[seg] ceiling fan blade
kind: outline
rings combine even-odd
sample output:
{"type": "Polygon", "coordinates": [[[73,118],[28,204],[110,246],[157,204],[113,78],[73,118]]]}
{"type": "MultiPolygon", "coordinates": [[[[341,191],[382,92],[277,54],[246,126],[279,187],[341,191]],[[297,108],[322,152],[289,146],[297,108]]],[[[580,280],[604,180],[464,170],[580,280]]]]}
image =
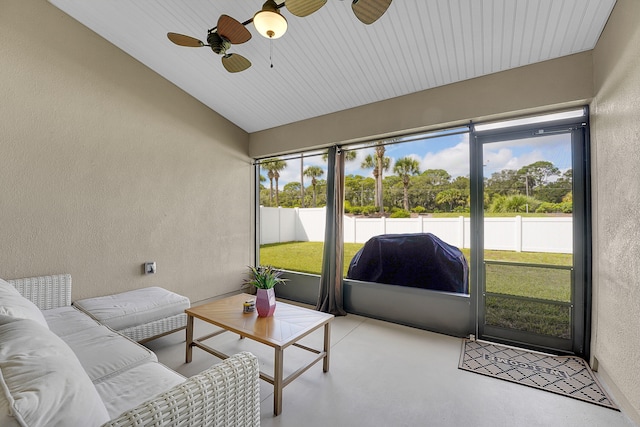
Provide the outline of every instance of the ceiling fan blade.
{"type": "Polygon", "coordinates": [[[178,45],[188,47],[201,47],[206,45],[203,42],[193,37],[175,33],[170,32],[166,35],[172,42],[178,45]]]}
{"type": "Polygon", "coordinates": [[[300,17],[304,17],[309,15],[315,12],[325,5],[327,0],[286,0],[285,6],[289,12],[296,16],[300,17]]]}
{"type": "Polygon", "coordinates": [[[352,9],[357,18],[362,22],[367,25],[371,24],[380,18],[384,14],[391,4],[392,0],[352,0],[352,9]]]}
{"type": "Polygon", "coordinates": [[[222,63],[224,67],[228,72],[233,73],[239,72],[243,71],[247,69],[251,66],[251,62],[247,59],[239,54],[232,54],[227,54],[222,57],[222,63]]]}
{"type": "Polygon", "coordinates": [[[246,42],[252,38],[251,34],[247,28],[238,21],[231,17],[223,14],[219,18],[217,26],[217,33],[227,39],[233,44],[241,44],[246,42]]]}

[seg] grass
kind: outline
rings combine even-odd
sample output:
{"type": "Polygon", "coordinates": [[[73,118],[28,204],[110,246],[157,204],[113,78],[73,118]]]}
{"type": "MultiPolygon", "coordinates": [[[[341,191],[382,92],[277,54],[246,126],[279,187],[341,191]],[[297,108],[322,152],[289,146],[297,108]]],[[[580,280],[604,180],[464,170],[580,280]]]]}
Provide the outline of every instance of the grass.
{"type": "MultiPolygon", "coordinates": [[[[323,242],[289,242],[285,243],[281,243],[262,245],[260,248],[260,261],[262,265],[271,265],[283,269],[313,274],[321,274],[322,263],[323,242]]],[[[358,244],[346,243],[344,250],[344,276],[346,276],[350,260],[364,244],[358,244]]]]}
{"type": "Polygon", "coordinates": [[[571,270],[533,266],[510,265],[494,264],[488,263],[485,270],[485,286],[487,293],[485,300],[485,324],[494,326],[567,339],[571,339],[571,311],[568,305],[562,303],[571,303],[572,274],[571,270]]]}
{"type": "MultiPolygon", "coordinates": [[[[541,217],[568,216],[572,216],[569,214],[558,214],[538,213],[532,212],[528,213],[522,212],[484,212],[483,215],[485,218],[498,217],[514,217],[518,216],[525,217],[541,217]]],[[[428,215],[434,218],[456,218],[462,216],[466,218],[470,218],[470,213],[466,212],[461,213],[453,212],[443,212],[439,213],[433,213],[428,215]]]]}
{"type": "MultiPolygon", "coordinates": [[[[270,265],[283,269],[313,274],[321,274],[323,242],[288,242],[284,243],[267,244],[260,247],[260,260],[262,265],[270,265]]],[[[572,265],[572,254],[560,254],[501,251],[485,251],[485,259],[490,260],[540,264],[563,265],[572,265]]],[[[344,277],[346,275],[350,261],[363,244],[357,243],[346,243],[344,250],[344,277]]],[[[466,258],[470,261],[470,249],[461,249],[466,258]]]]}
{"type": "Polygon", "coordinates": [[[516,300],[489,294],[486,298],[485,307],[485,324],[510,329],[514,329],[527,332],[567,339],[571,339],[571,312],[569,306],[560,306],[539,301],[516,300]]]}
{"type": "MultiPolygon", "coordinates": [[[[571,314],[569,308],[555,302],[566,303],[571,301],[571,271],[565,269],[547,268],[535,266],[515,266],[487,263],[486,268],[486,290],[489,294],[485,301],[485,323],[489,325],[569,339],[571,335],[571,314]]],[[[321,270],[323,246],[323,242],[289,242],[274,244],[262,245],[260,249],[261,265],[271,265],[278,268],[320,275],[321,270]]],[[[499,251],[492,251],[486,250],[484,260],[555,266],[572,266],[572,254],[565,254],[499,251]]],[[[363,244],[346,243],[344,250],[344,276],[346,276],[350,261],[363,244]]],[[[462,249],[463,254],[470,261],[470,249],[462,249]]]]}
{"type": "Polygon", "coordinates": [[[571,270],[523,266],[518,265],[514,266],[487,264],[485,269],[486,291],[492,293],[503,294],[531,298],[565,302],[571,302],[571,270]]]}

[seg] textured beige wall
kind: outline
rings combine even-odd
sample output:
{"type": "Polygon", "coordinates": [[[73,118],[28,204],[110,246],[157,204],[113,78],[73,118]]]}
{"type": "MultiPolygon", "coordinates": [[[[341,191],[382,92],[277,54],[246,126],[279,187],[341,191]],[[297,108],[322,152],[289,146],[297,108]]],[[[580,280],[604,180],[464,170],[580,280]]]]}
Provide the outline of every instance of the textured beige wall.
{"type": "Polygon", "coordinates": [[[238,290],[246,267],[252,256],[252,186],[247,134],[43,0],[3,1],[0,16],[0,211],[2,216],[0,278],[70,272],[74,280],[74,299],[157,285],[185,294],[195,301],[238,290]],[[141,275],[141,263],[156,260],[159,273],[147,276],[141,275]]]}
{"type": "Polygon", "coordinates": [[[594,251],[594,291],[592,348],[594,357],[598,359],[600,372],[615,391],[615,396],[630,416],[640,425],[640,186],[640,39],[640,3],[636,0],[618,0],[614,11],[594,52],[594,69],[596,96],[592,106],[592,138],[594,217],[593,231],[594,251]]]}
{"type": "MultiPolygon", "coordinates": [[[[43,0],[3,1],[0,16],[0,206],[1,217],[0,238],[4,245],[0,258],[0,277],[8,278],[70,271],[74,278],[74,299],[157,284],[187,295],[194,301],[236,290],[252,254],[252,222],[251,169],[248,158],[249,136],[43,0]],[[143,277],[140,264],[149,259],[158,262],[158,274],[143,277]]],[[[377,135],[575,103],[591,98],[595,81],[596,98],[592,104],[594,220],[594,284],[593,355],[599,360],[600,370],[630,415],[640,421],[640,224],[637,219],[640,208],[640,102],[640,31],[640,4],[635,0],[620,0],[593,56],[595,77],[591,77],[592,52],[491,75],[251,135],[252,157],[377,135]]]]}
{"type": "Polygon", "coordinates": [[[376,103],[251,134],[250,139],[250,155],[256,157],[295,151],[302,148],[317,147],[357,139],[409,131],[437,126],[466,123],[472,119],[478,120],[511,116],[526,112],[547,111],[551,108],[572,105],[583,105],[593,96],[592,56],[590,51],[440,87],[376,103]]]}

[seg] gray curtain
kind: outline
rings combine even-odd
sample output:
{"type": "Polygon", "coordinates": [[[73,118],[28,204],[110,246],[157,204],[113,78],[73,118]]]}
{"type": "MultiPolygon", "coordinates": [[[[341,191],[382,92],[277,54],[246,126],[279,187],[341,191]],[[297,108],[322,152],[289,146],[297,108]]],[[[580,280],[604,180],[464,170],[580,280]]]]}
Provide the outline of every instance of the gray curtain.
{"type": "Polygon", "coordinates": [[[320,291],[316,308],[317,310],[340,316],[346,315],[343,305],[343,269],[344,247],[343,240],[344,170],[344,155],[338,147],[330,147],[328,155],[327,197],[325,237],[324,241],[322,271],[320,282],[320,291]]]}

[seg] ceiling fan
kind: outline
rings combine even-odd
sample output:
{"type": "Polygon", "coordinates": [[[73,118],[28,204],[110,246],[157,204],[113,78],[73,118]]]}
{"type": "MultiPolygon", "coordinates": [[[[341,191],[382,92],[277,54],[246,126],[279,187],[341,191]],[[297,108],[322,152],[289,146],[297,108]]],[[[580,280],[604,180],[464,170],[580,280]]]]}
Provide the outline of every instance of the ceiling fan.
{"type": "MultiPolygon", "coordinates": [[[[222,63],[225,69],[231,73],[243,71],[251,66],[251,62],[241,55],[228,52],[232,45],[243,44],[252,38],[251,34],[245,26],[253,22],[259,33],[269,39],[278,38],[283,35],[287,27],[286,19],[280,14],[279,9],[285,6],[292,15],[299,17],[305,17],[315,12],[325,5],[328,0],[287,0],[279,5],[273,0],[267,0],[263,5],[262,9],[256,13],[254,17],[242,23],[227,15],[221,15],[218,20],[217,26],[207,31],[207,44],[194,37],[171,32],[166,35],[174,44],[186,47],[210,47],[215,54],[222,55],[222,63]]],[[[376,21],[384,14],[393,0],[351,0],[353,13],[363,23],[369,25],[376,21]]]]}
{"type": "MultiPolygon", "coordinates": [[[[386,11],[393,0],[351,0],[352,5],[352,9],[356,17],[362,22],[367,25],[371,24],[380,18],[386,11]]],[[[304,17],[309,15],[318,10],[326,4],[326,0],[286,0],[284,4],[289,12],[298,17],[304,17]]]]}
{"type": "Polygon", "coordinates": [[[209,46],[215,54],[222,55],[222,64],[227,71],[232,73],[243,71],[251,66],[250,61],[241,55],[227,52],[232,44],[242,44],[252,38],[251,34],[243,24],[228,15],[221,15],[218,20],[217,27],[208,31],[207,40],[208,45],[193,37],[170,32],[166,35],[172,42],[178,45],[188,47],[198,47],[209,46]]]}

